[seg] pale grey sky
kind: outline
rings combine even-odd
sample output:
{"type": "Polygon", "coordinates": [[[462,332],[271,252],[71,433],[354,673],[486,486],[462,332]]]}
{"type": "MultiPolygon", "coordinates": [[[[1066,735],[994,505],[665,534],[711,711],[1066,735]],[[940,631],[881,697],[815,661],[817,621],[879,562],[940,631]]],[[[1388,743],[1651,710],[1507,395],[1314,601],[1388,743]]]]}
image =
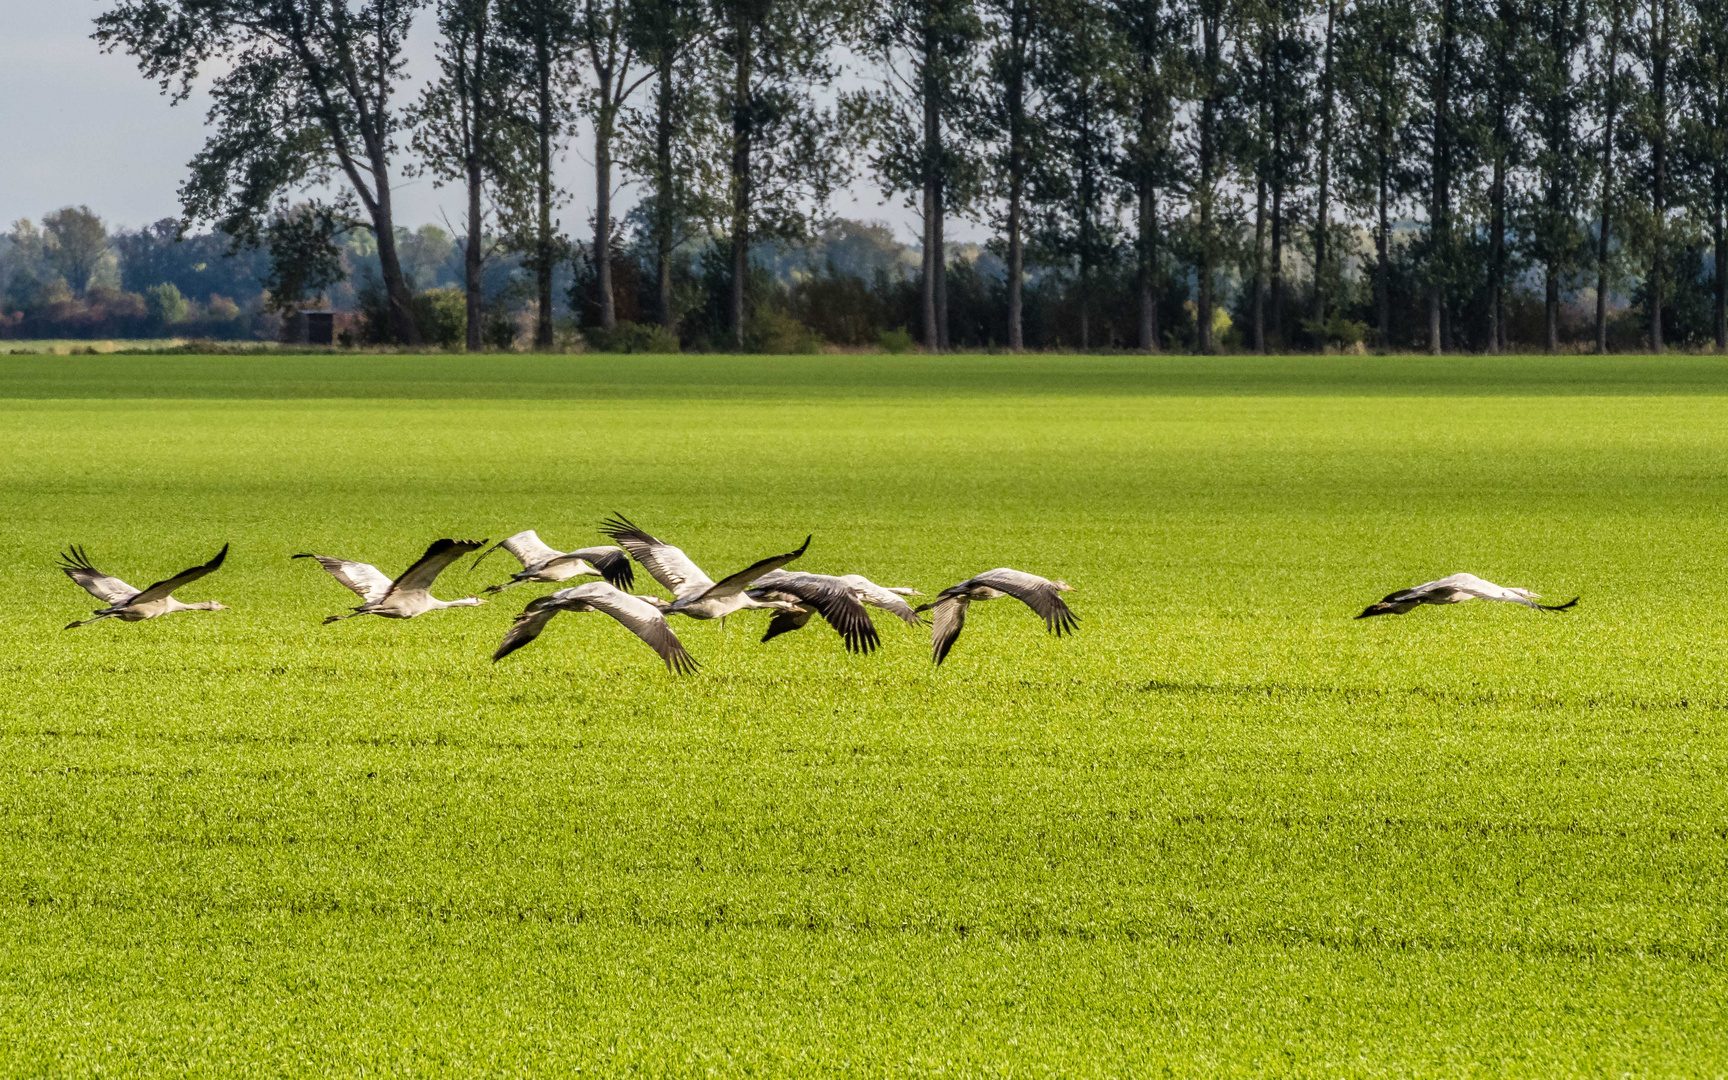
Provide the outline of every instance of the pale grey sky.
{"type": "MultiPolygon", "coordinates": [[[[60,206],[86,203],[114,226],[135,227],[179,213],[176,193],[188,161],[202,144],[205,102],[195,98],[174,108],[124,55],[103,55],[89,38],[92,18],[104,8],[103,0],[0,0],[0,227],[20,217],[35,219],[60,206]]],[[[461,198],[453,189],[434,189],[429,180],[398,180],[398,220],[407,225],[458,220],[461,198]]],[[[886,206],[866,178],[836,200],[833,210],[846,216],[890,221],[906,241],[916,241],[913,215],[896,204],[886,206]]],[[[592,210],[593,185],[580,138],[563,164],[560,180],[575,196],[563,215],[566,229],[577,232],[592,210]]],[[[429,19],[422,17],[415,53],[427,53],[429,19]]],[[[635,200],[625,191],[626,206],[635,200]]]]}

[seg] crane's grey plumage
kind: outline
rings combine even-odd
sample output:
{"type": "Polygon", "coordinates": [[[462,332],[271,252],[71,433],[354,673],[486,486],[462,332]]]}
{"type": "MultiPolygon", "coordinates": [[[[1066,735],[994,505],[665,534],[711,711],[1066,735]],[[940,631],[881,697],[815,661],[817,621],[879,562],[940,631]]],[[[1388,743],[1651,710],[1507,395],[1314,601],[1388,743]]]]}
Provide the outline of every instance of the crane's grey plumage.
{"type": "Polygon", "coordinates": [[[928,624],[906,601],[904,597],[918,597],[923,595],[919,590],[908,587],[882,587],[859,574],[840,575],[840,580],[852,587],[863,603],[888,611],[910,626],[920,628],[928,624]]]}
{"type": "Polygon", "coordinates": [[[933,603],[918,607],[917,612],[933,611],[933,659],[938,666],[943,662],[962,630],[969,603],[1011,596],[1022,601],[1043,619],[1049,632],[1059,636],[1072,632],[1079,622],[1059,594],[1074,589],[1067,583],[1008,568],[999,568],[975,576],[944,590],[933,603]]]}
{"type": "Polygon", "coordinates": [[[1579,603],[1579,596],[1562,605],[1543,605],[1537,602],[1539,595],[1525,588],[1499,586],[1468,573],[1459,573],[1410,588],[1397,591],[1368,606],[1357,618],[1406,613],[1421,605],[1442,605],[1480,599],[1512,602],[1537,610],[1558,611],[1571,609],[1579,603]]]}
{"type": "Polygon", "coordinates": [[[504,539],[481,554],[470,569],[475,569],[494,551],[503,548],[516,558],[523,567],[522,571],[511,575],[511,580],[485,588],[484,594],[494,594],[518,584],[533,582],[558,582],[581,576],[598,576],[617,588],[627,591],[634,584],[634,573],[630,558],[624,550],[615,546],[597,546],[561,553],[542,542],[534,530],[524,530],[504,539]]]}
{"type": "Polygon", "coordinates": [[[64,629],[72,629],[108,618],[118,618],[126,622],[137,622],[180,611],[197,610],[221,611],[228,608],[214,601],[185,604],[171,596],[176,589],[204,577],[222,566],[230,546],[226,544],[210,562],[190,568],[140,591],[121,580],[104,574],[93,566],[82,547],[73,544],[62,556],[62,572],[106,606],[95,611],[92,618],[69,623],[64,629]]]}
{"type": "Polygon", "coordinates": [[[792,601],[798,605],[795,610],[777,612],[770,621],[763,642],[804,627],[813,614],[821,613],[843,638],[850,652],[872,652],[879,645],[879,637],[864,608],[866,604],[888,610],[912,626],[920,628],[927,624],[902,597],[922,595],[915,589],[882,587],[857,574],[837,576],[801,573],[776,570],[764,575],[750,591],[754,598],[792,601]]]}
{"type": "Polygon", "coordinates": [[[475,596],[449,601],[438,600],[430,595],[431,585],[445,569],[464,555],[483,547],[487,541],[440,539],[433,542],[422,556],[396,579],[392,580],[372,565],[323,555],[300,553],[290,558],[313,558],[339,582],[360,596],[363,602],[347,615],[331,615],[324,620],[324,625],[361,615],[374,615],[395,619],[410,619],[431,610],[480,605],[487,602],[475,596]]]}
{"type": "Polygon", "coordinates": [[[780,600],[760,600],[749,595],[748,591],[761,577],[801,557],[812,541],[810,536],[794,551],[761,560],[741,571],[715,582],[704,573],[683,551],[648,534],[621,515],[616,514],[601,525],[601,532],[619,544],[675,597],[664,609],[666,614],[679,614],[698,619],[723,618],[738,610],[764,608],[790,612],[797,604],[780,600]]]}
{"type": "Polygon", "coordinates": [[[848,651],[856,653],[869,653],[879,646],[879,636],[855,589],[837,576],[776,570],[762,576],[748,594],[756,600],[785,602],[796,605],[796,610],[776,612],[762,641],[799,628],[807,623],[812,613],[819,613],[840,635],[848,651]]]}
{"type": "Polygon", "coordinates": [[[633,596],[603,582],[591,582],[532,600],[517,617],[493,656],[495,662],[534,640],[556,614],[563,612],[600,611],[610,616],[655,650],[672,672],[683,674],[693,673],[698,666],[670,629],[660,607],[652,599],[633,596]]]}

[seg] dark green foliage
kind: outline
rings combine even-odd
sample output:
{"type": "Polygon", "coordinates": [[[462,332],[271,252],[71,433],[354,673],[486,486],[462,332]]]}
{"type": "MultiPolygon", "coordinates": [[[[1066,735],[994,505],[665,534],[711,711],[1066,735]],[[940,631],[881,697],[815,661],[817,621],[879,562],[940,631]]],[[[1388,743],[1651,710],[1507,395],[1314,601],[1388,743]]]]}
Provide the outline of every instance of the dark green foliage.
{"type": "Polygon", "coordinates": [[[419,340],[407,287],[396,258],[390,196],[392,159],[400,130],[391,95],[404,75],[403,49],[413,16],[425,0],[331,0],[330,4],[291,0],[115,0],[96,21],[95,39],[106,49],[123,51],[136,59],[142,73],[184,101],[202,73],[217,72],[210,84],[209,136],[180,192],[187,220],[211,222],[239,243],[256,244],[283,200],[292,193],[340,185],[344,193],[337,206],[345,216],[365,219],[377,239],[381,277],[396,335],[408,343],[419,340]]]}
{"type": "Polygon", "coordinates": [[[254,296],[260,289],[266,270],[267,252],[256,248],[238,248],[223,236],[207,233],[183,235],[178,220],[164,219],[134,232],[120,231],[110,239],[119,263],[122,287],[138,293],[157,283],[172,283],[185,297],[202,298],[215,293],[234,298],[254,296]]]}
{"type": "Polygon", "coordinates": [[[1095,273],[1118,258],[1122,236],[1114,213],[1114,177],[1119,165],[1120,116],[1117,108],[1122,96],[1120,43],[1107,11],[1092,0],[1047,0],[1032,81],[1042,96],[1043,129],[1047,150],[1032,173],[1034,257],[1046,265],[1072,270],[1076,289],[1076,342],[1083,350],[1092,343],[1093,305],[1089,294],[1095,273]]]}
{"type": "Polygon", "coordinates": [[[900,355],[908,351],[913,346],[913,338],[904,328],[892,330],[886,330],[881,332],[878,339],[883,351],[891,355],[900,355]]]}
{"type": "Polygon", "coordinates": [[[427,343],[448,349],[460,347],[464,344],[467,323],[466,298],[461,289],[442,288],[423,291],[415,295],[415,314],[423,338],[427,343]]]}
{"type": "Polygon", "coordinates": [[[175,325],[184,322],[189,314],[190,306],[173,283],[163,283],[146,289],[143,295],[150,321],[158,328],[158,332],[170,332],[175,325]]]}
{"type": "Polygon", "coordinates": [[[595,326],[584,329],[584,338],[590,351],[606,353],[647,354],[668,354],[681,352],[678,339],[662,327],[623,320],[610,329],[595,326]]]}
{"type": "Polygon", "coordinates": [[[321,203],[280,209],[261,230],[261,242],[271,257],[261,283],[269,296],[270,306],[280,313],[293,310],[347,277],[339,241],[355,224],[338,210],[321,203]]]}
{"type": "Polygon", "coordinates": [[[108,249],[108,235],[104,222],[86,206],[62,208],[43,217],[43,231],[47,240],[46,251],[48,264],[59,273],[76,295],[83,295],[90,285],[108,249]]]}

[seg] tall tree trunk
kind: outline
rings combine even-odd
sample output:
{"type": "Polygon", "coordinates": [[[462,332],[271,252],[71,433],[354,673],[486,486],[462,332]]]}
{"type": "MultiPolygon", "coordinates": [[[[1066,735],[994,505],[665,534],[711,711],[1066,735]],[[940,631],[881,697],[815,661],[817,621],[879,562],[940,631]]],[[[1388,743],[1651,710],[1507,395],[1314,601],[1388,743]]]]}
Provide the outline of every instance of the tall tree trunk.
{"type": "Polygon", "coordinates": [[[1450,185],[1452,61],[1453,35],[1455,31],[1455,0],[1445,0],[1442,6],[1440,34],[1433,92],[1435,110],[1431,170],[1430,227],[1432,239],[1429,298],[1429,329],[1431,353],[1438,355],[1445,351],[1449,338],[1443,290],[1450,269],[1451,249],[1450,222],[1450,185]]]}
{"type": "Polygon", "coordinates": [[[1728,246],[1724,245],[1728,237],[1728,225],[1724,221],[1728,202],[1728,168],[1719,162],[1715,167],[1714,184],[1715,195],[1712,216],[1712,243],[1714,266],[1714,278],[1713,282],[1715,338],[1718,352],[1728,349],[1728,246]]]}
{"type": "Polygon", "coordinates": [[[658,313],[661,326],[669,332],[677,333],[673,304],[672,264],[674,245],[673,205],[675,198],[672,168],[672,140],[673,136],[672,103],[675,91],[672,55],[669,49],[662,48],[658,64],[655,127],[655,174],[656,199],[655,228],[658,313]]]}
{"type": "Polygon", "coordinates": [[[1653,0],[1652,78],[1651,83],[1656,130],[1652,146],[1652,247],[1648,288],[1651,349],[1657,354],[1665,351],[1662,322],[1664,251],[1667,222],[1667,161],[1669,118],[1668,114],[1669,0],[1653,0]]]}
{"type": "Polygon", "coordinates": [[[1158,351],[1158,320],[1156,288],[1157,244],[1157,217],[1156,188],[1143,176],[1139,182],[1138,201],[1139,254],[1136,283],[1138,300],[1138,343],[1141,350],[1150,353],[1158,351]]]}
{"type": "Polygon", "coordinates": [[[465,341],[467,350],[473,352],[481,349],[481,330],[483,298],[483,280],[482,247],[483,243],[482,184],[481,170],[477,155],[471,155],[468,164],[468,213],[466,248],[464,259],[466,328],[465,341]]]}
{"type": "Polygon", "coordinates": [[[1083,255],[1080,264],[1078,280],[1079,318],[1079,346],[1082,351],[1090,349],[1090,324],[1089,320],[1090,304],[1089,289],[1090,269],[1088,261],[1083,255]]]}
{"type": "MultiPolygon", "coordinates": [[[[399,343],[416,346],[422,342],[421,333],[413,309],[413,299],[402,270],[396,246],[391,184],[388,165],[391,147],[387,130],[375,118],[384,116],[384,102],[389,93],[389,70],[385,67],[375,71],[374,99],[363,93],[349,94],[349,101],[357,105],[359,133],[365,156],[364,166],[353,155],[347,143],[338,143],[338,159],[370,219],[378,248],[378,256],[394,335],[399,343]],[[367,184],[360,175],[362,167],[370,173],[371,185],[367,184]]],[[[328,131],[341,130],[342,120],[326,111],[323,115],[328,131]]],[[[81,281],[77,284],[82,294],[86,282],[81,281]]],[[[298,47],[304,50],[303,39],[298,47]]]]}
{"type": "Polygon", "coordinates": [[[1497,6],[1497,24],[1493,100],[1494,113],[1493,120],[1494,157],[1491,190],[1493,233],[1490,271],[1491,285],[1488,352],[1493,353],[1508,351],[1510,332],[1506,316],[1507,254],[1507,176],[1511,137],[1511,95],[1513,58],[1512,37],[1518,13],[1514,0],[1500,0],[1497,6]]]}
{"type": "Polygon", "coordinates": [[[1560,286],[1559,279],[1554,263],[1550,262],[1545,271],[1545,318],[1544,322],[1545,344],[1545,351],[1550,354],[1556,353],[1559,347],[1558,334],[1558,326],[1560,299],[1560,286]]]}
{"type": "Polygon", "coordinates": [[[1270,229],[1271,235],[1270,274],[1271,310],[1270,329],[1273,346],[1281,352],[1288,346],[1284,333],[1283,317],[1286,301],[1283,265],[1283,192],[1276,176],[1276,166],[1271,195],[1270,229]]]}
{"type": "Polygon", "coordinates": [[[1012,54],[1006,89],[1006,110],[1009,130],[1007,236],[1008,257],[1007,276],[1007,321],[1008,349],[1017,352],[1024,348],[1023,309],[1024,255],[1022,233],[1023,202],[1027,167],[1026,156],[1024,98],[1026,37],[1029,29],[1026,5],[1017,0],[1010,9],[1008,46],[1012,54]]]}
{"type": "Polygon", "coordinates": [[[1564,221],[1569,229],[1572,216],[1565,206],[1565,192],[1561,179],[1562,163],[1570,152],[1571,124],[1568,102],[1571,79],[1570,64],[1572,58],[1567,36],[1569,25],[1566,0],[1555,0],[1549,11],[1548,50],[1561,84],[1553,89],[1546,104],[1546,141],[1550,162],[1545,187],[1545,231],[1549,234],[1544,240],[1544,348],[1549,355],[1559,351],[1561,250],[1555,233],[1564,221]]]}
{"type": "Polygon", "coordinates": [[[1273,346],[1281,352],[1289,347],[1283,327],[1286,302],[1283,247],[1285,218],[1283,207],[1285,173],[1284,152],[1283,105],[1281,52],[1278,43],[1282,36],[1281,25],[1273,45],[1275,62],[1270,68],[1272,79],[1272,116],[1271,205],[1270,222],[1271,242],[1270,271],[1271,303],[1270,334],[1273,346]]]}
{"type": "Polygon", "coordinates": [[[595,120],[595,155],[596,209],[594,250],[600,326],[609,331],[617,325],[611,259],[611,148],[616,109],[612,99],[614,74],[610,66],[600,66],[596,72],[599,94],[599,106],[595,120]]]}
{"type": "Polygon", "coordinates": [[[552,183],[551,179],[553,127],[555,120],[555,109],[551,88],[552,60],[549,43],[543,33],[536,41],[538,131],[536,203],[537,215],[535,270],[538,302],[534,345],[540,349],[550,349],[553,344],[553,296],[552,183]]]}
{"type": "MultiPolygon", "coordinates": [[[[421,334],[413,309],[413,298],[402,270],[398,253],[393,214],[392,191],[388,172],[386,144],[381,140],[368,137],[366,147],[368,166],[373,179],[370,199],[366,204],[378,246],[378,256],[394,333],[399,343],[414,346],[421,344],[421,334]]],[[[358,170],[351,167],[348,174],[357,181],[358,170]]],[[[364,186],[356,182],[365,200],[364,186]]]]}
{"type": "Polygon", "coordinates": [[[921,202],[922,223],[920,277],[919,285],[920,301],[921,338],[926,349],[934,353],[940,349],[936,315],[935,266],[936,257],[935,244],[934,179],[927,175],[924,181],[921,202]]]}
{"type": "Polygon", "coordinates": [[[945,185],[942,177],[938,175],[934,186],[933,249],[934,298],[937,348],[944,353],[951,348],[946,273],[945,216],[945,185]]]}
{"type": "Polygon", "coordinates": [[[419,345],[422,339],[414,313],[412,296],[401,268],[394,230],[390,188],[381,182],[376,188],[375,232],[381,271],[390,307],[393,328],[398,341],[411,346],[419,345]]]}
{"type": "Polygon", "coordinates": [[[1024,349],[1023,324],[1024,255],[1021,224],[1021,183],[1019,177],[1011,179],[1008,227],[1007,301],[1008,307],[1008,346],[1011,351],[1018,352],[1024,349]]]}
{"type": "MultiPolygon", "coordinates": [[[[1600,214],[1597,247],[1597,287],[1595,320],[1596,336],[1596,347],[1598,355],[1604,355],[1608,352],[1607,310],[1609,287],[1609,263],[1611,212],[1605,194],[1600,214]]],[[[1611,184],[1611,179],[1604,179],[1605,188],[1611,184]]]]}
{"type": "Polygon", "coordinates": [[[1263,174],[1257,178],[1254,241],[1254,267],[1251,315],[1253,352],[1262,354],[1266,353],[1266,334],[1265,303],[1267,287],[1265,245],[1267,183],[1263,174]]]}
{"type": "Polygon", "coordinates": [[[1323,90],[1315,237],[1313,317],[1321,335],[1325,334],[1324,325],[1328,315],[1327,291],[1325,278],[1328,258],[1330,179],[1330,163],[1334,133],[1334,112],[1335,100],[1332,73],[1336,16],[1338,0],[1328,0],[1327,17],[1322,73],[1323,90]]]}
{"type": "Polygon", "coordinates": [[[1221,0],[1212,0],[1202,12],[1204,92],[1201,104],[1199,161],[1200,181],[1198,214],[1199,254],[1197,270],[1196,337],[1199,353],[1209,354],[1213,351],[1212,324],[1214,259],[1212,229],[1214,155],[1219,92],[1221,0]]]}
{"type": "Polygon", "coordinates": [[[474,20],[473,69],[459,67],[458,76],[462,83],[459,95],[463,108],[468,111],[467,142],[465,157],[467,196],[467,235],[464,261],[465,311],[466,315],[465,346],[469,352],[478,352],[482,346],[483,290],[483,234],[484,224],[482,200],[484,178],[482,156],[489,134],[486,118],[484,114],[487,79],[486,27],[484,17],[474,20]]]}
{"type": "Polygon", "coordinates": [[[1392,343],[1391,334],[1390,259],[1389,255],[1390,229],[1389,213],[1390,207],[1389,179],[1383,159],[1378,179],[1377,226],[1375,233],[1376,265],[1375,287],[1380,348],[1390,350],[1392,343]]]}
{"type": "Polygon", "coordinates": [[[1491,213],[1491,236],[1489,273],[1488,352],[1501,353],[1508,332],[1504,324],[1504,297],[1506,258],[1506,160],[1503,143],[1497,149],[1493,164],[1493,174],[1490,191],[1491,213]]]}
{"type": "Polygon", "coordinates": [[[731,164],[732,202],[731,242],[732,250],[731,314],[734,343],[740,350],[744,349],[746,325],[746,295],[749,255],[751,200],[751,141],[753,134],[753,103],[751,99],[751,82],[754,28],[745,17],[740,17],[737,29],[732,114],[734,147],[731,164]]]}
{"type": "Polygon", "coordinates": [[[924,346],[931,351],[939,351],[941,347],[937,300],[938,254],[938,193],[937,162],[939,131],[939,115],[933,76],[928,72],[934,47],[926,36],[925,73],[921,80],[924,170],[922,200],[923,226],[920,292],[924,346]]]}
{"type": "Polygon", "coordinates": [[[1596,344],[1599,356],[1608,352],[1607,315],[1612,202],[1615,189],[1614,132],[1618,109],[1616,82],[1618,78],[1618,49],[1622,31],[1620,2],[1616,0],[1612,6],[1607,46],[1607,73],[1604,98],[1604,120],[1601,192],[1597,247],[1596,344]]]}

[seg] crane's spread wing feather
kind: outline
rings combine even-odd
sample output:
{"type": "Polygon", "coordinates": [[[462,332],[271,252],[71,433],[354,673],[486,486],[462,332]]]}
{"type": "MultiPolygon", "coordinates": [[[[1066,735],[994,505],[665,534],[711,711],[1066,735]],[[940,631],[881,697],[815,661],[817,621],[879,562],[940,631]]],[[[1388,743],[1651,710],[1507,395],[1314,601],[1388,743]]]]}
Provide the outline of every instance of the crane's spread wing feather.
{"type": "Polygon", "coordinates": [[[122,605],[131,598],[139,594],[139,590],[119,579],[103,574],[91,565],[83,548],[72,544],[63,555],[61,569],[75,582],[97,599],[112,606],[122,605]]]}
{"type": "Polygon", "coordinates": [[[814,613],[814,608],[801,608],[796,611],[776,611],[761,641],[766,642],[782,634],[798,630],[807,624],[814,613]]]}
{"type": "MultiPolygon", "coordinates": [[[[865,608],[852,587],[840,578],[825,575],[776,573],[772,578],[772,584],[762,591],[788,595],[816,610],[841,636],[848,650],[855,653],[868,653],[879,647],[879,636],[865,608]]],[[[768,635],[763,640],[775,635],[775,621],[771,621],[768,635]]],[[[806,613],[797,625],[801,626],[810,616],[806,613]]],[[[780,632],[797,628],[788,624],[780,632]]]]}
{"type": "Polygon", "coordinates": [[[655,650],[671,671],[682,674],[693,673],[698,666],[673,633],[660,612],[653,604],[603,583],[594,582],[533,600],[517,618],[492,657],[496,661],[534,640],[559,611],[600,611],[610,616],[655,650]]]}
{"type": "Polygon", "coordinates": [[[299,553],[290,558],[312,558],[337,581],[361,597],[364,602],[373,603],[382,599],[389,593],[392,583],[389,577],[372,565],[363,563],[310,553],[299,553]]]}
{"type": "Polygon", "coordinates": [[[902,596],[859,575],[844,575],[839,579],[851,587],[863,602],[890,612],[911,626],[920,627],[926,624],[902,596]]]}
{"type": "Polygon", "coordinates": [[[484,547],[486,541],[458,540],[445,538],[434,541],[422,556],[390,585],[389,593],[403,593],[428,591],[438,576],[450,565],[466,554],[484,547]]]}
{"type": "Polygon", "coordinates": [[[541,541],[534,529],[519,532],[502,540],[485,551],[476,559],[470,569],[476,569],[494,551],[503,548],[516,558],[524,569],[558,558],[562,554],[541,541]]]}
{"type": "Polygon", "coordinates": [[[166,598],[179,588],[212,573],[221,567],[229,550],[229,544],[225,543],[222,549],[209,562],[184,570],[168,579],[154,583],[127,601],[128,605],[135,605],[148,603],[166,598]]]}
{"type": "Polygon", "coordinates": [[[608,584],[621,590],[629,590],[634,584],[633,567],[628,553],[620,547],[608,545],[580,549],[551,560],[548,567],[569,561],[580,560],[586,561],[596,569],[608,584]]]}
{"type": "Polygon", "coordinates": [[[990,587],[1022,601],[1043,619],[1049,631],[1059,636],[1071,632],[1077,627],[1078,619],[1061,598],[1060,591],[1053,582],[1039,576],[1007,568],[1000,568],[976,576],[972,581],[990,587]]]}
{"type": "Polygon", "coordinates": [[[919,610],[931,610],[933,625],[932,637],[934,662],[938,666],[942,664],[963,629],[969,600],[963,595],[944,598],[919,610]]]}
{"type": "Polygon", "coordinates": [[[498,661],[537,638],[551,619],[564,609],[551,597],[539,597],[530,602],[516,618],[492,656],[494,662],[498,661]]]}
{"type": "Polygon", "coordinates": [[[596,582],[566,591],[582,595],[583,602],[610,616],[655,650],[672,672],[683,674],[693,673],[698,665],[674,634],[661,611],[649,602],[606,584],[596,582]]]}
{"type": "Polygon", "coordinates": [[[745,592],[767,573],[778,569],[802,556],[810,544],[812,537],[808,535],[803,544],[794,551],[758,561],[745,569],[727,577],[705,589],[700,595],[705,598],[722,598],[745,592]]]}
{"type": "Polygon", "coordinates": [[[653,578],[677,597],[703,593],[714,585],[713,581],[679,549],[648,534],[620,514],[603,522],[600,531],[620,545],[629,555],[644,566],[653,578]]]}
{"type": "Polygon", "coordinates": [[[1538,603],[1539,595],[1526,589],[1500,586],[1468,573],[1459,573],[1389,594],[1380,601],[1369,606],[1357,618],[1388,614],[1404,614],[1423,603],[1447,603],[1465,597],[1511,602],[1537,610],[1557,611],[1570,609],[1576,605],[1579,597],[1560,605],[1545,605],[1538,603]]]}
{"type": "Polygon", "coordinates": [[[1536,601],[1538,595],[1524,589],[1504,587],[1467,573],[1459,573],[1440,580],[1424,587],[1428,591],[1447,589],[1481,599],[1513,602],[1532,608],[1540,608],[1536,601]]]}

